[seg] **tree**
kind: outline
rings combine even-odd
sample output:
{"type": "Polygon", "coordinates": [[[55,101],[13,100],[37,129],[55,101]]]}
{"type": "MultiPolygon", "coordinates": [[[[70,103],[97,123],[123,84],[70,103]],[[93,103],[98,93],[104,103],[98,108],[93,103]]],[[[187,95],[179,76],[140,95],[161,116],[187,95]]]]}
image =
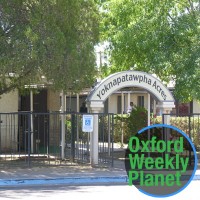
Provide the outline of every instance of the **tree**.
{"type": "Polygon", "coordinates": [[[29,85],[43,83],[41,76],[46,78],[47,83],[57,90],[71,91],[69,90],[78,91],[92,84],[96,73],[94,47],[97,43],[99,38],[99,14],[97,1],[91,0],[41,0],[14,0],[10,1],[2,0],[0,2],[0,89],[0,95],[15,88],[23,90],[25,85],[29,85]]]}
{"type": "Polygon", "coordinates": [[[179,100],[186,101],[194,99],[200,100],[200,81],[199,77],[200,73],[200,4],[199,0],[184,0],[180,1],[174,0],[108,0],[104,5],[104,21],[102,27],[102,39],[110,42],[111,60],[112,66],[107,70],[111,73],[115,71],[134,69],[156,74],[162,80],[168,82],[172,79],[176,82],[174,93],[179,100]]]}

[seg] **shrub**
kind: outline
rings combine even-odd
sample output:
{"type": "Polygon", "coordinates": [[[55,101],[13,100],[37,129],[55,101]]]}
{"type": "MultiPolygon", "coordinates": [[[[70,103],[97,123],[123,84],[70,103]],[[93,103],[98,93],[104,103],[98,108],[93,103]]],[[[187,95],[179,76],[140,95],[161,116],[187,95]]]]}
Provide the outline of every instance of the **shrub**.
{"type": "Polygon", "coordinates": [[[134,106],[131,113],[130,112],[130,116],[127,119],[127,124],[128,130],[130,134],[130,136],[134,136],[133,135],[137,134],[138,131],[147,126],[148,122],[148,113],[146,109],[142,107],[136,106],[134,106]]]}
{"type": "Polygon", "coordinates": [[[135,106],[130,114],[119,115],[115,115],[114,126],[114,142],[121,142],[122,140],[122,133],[123,135],[123,143],[128,143],[129,140],[131,136],[135,135],[139,130],[146,126],[147,126],[147,111],[145,108],[141,107],[135,106]]]}
{"type": "MultiPolygon", "coordinates": [[[[196,147],[200,147],[200,126],[199,117],[171,117],[170,120],[171,125],[172,125],[178,128],[187,134],[191,139],[195,146],[196,147]]],[[[189,144],[185,145],[188,146],[188,145],[189,144]]],[[[187,144],[187,141],[186,142],[187,144]]]]}
{"type": "Polygon", "coordinates": [[[114,120],[114,142],[122,142],[122,136],[123,138],[123,143],[128,143],[129,137],[127,125],[127,119],[128,115],[126,114],[122,115],[115,115],[114,120]],[[123,133],[123,137],[122,135],[123,133]]]}
{"type": "MultiPolygon", "coordinates": [[[[126,115],[115,115],[114,126],[114,142],[121,142],[122,133],[123,131],[123,142],[127,144],[131,136],[135,135],[138,131],[147,126],[147,112],[144,108],[138,107],[134,107],[130,115],[124,114],[126,115]]],[[[171,117],[170,120],[170,124],[178,128],[187,134],[191,139],[195,146],[196,147],[200,147],[200,119],[197,115],[197,117],[189,117],[185,116],[187,117],[171,117]]],[[[155,116],[151,117],[151,124],[161,124],[162,122],[162,116],[155,116]]],[[[172,131],[171,133],[172,137],[176,137],[180,134],[177,135],[176,131],[172,131]]],[[[147,139],[146,136],[148,134],[142,134],[141,136],[143,140],[147,139]]],[[[184,143],[185,148],[188,149],[188,143],[185,139],[184,143]]],[[[156,131],[160,133],[161,130],[156,131]]]]}

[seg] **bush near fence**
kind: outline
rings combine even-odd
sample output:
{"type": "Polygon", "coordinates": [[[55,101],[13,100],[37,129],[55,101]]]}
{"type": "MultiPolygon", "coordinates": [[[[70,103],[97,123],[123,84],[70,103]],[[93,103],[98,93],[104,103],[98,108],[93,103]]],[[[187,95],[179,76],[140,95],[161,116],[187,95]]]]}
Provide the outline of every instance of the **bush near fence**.
{"type": "Polygon", "coordinates": [[[196,148],[199,148],[200,146],[200,121],[199,117],[190,117],[192,118],[186,117],[171,117],[170,122],[170,124],[178,128],[184,132],[190,137],[196,148]]]}
{"type": "MultiPolygon", "coordinates": [[[[184,132],[190,137],[196,148],[200,148],[200,117],[195,117],[195,116],[190,118],[187,116],[185,117],[170,117],[170,124],[178,128],[184,132]],[[190,119],[190,123],[189,121],[190,119]]],[[[131,128],[130,123],[134,124],[134,121],[129,120],[132,118],[129,115],[125,114],[123,115],[115,115],[114,126],[114,142],[121,142],[122,140],[122,132],[123,134],[123,141],[124,143],[128,143],[130,137],[136,134],[135,130],[136,132],[136,129],[135,129],[131,131],[130,126],[131,128]]],[[[160,116],[154,117],[156,116],[152,116],[151,119],[151,124],[161,124],[162,122],[162,117],[160,116]]],[[[135,120],[138,119],[136,115],[134,118],[135,120]]],[[[140,123],[139,123],[140,125],[142,124],[140,123]]]]}
{"type": "Polygon", "coordinates": [[[114,142],[128,143],[130,137],[137,134],[138,131],[142,128],[147,126],[147,111],[145,108],[137,106],[134,106],[130,114],[119,115],[115,115],[114,126],[114,142]],[[123,139],[121,138],[123,137],[123,139]],[[123,133],[123,136],[122,135],[123,133]]]}

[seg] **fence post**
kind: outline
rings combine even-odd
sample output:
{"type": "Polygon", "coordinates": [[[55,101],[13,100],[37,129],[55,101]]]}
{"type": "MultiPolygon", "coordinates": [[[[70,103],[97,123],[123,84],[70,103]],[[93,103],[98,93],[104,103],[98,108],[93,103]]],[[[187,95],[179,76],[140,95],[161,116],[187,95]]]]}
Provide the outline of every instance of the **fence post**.
{"type": "Polygon", "coordinates": [[[32,132],[31,134],[31,119],[32,113],[28,113],[27,116],[28,114],[28,167],[30,167],[30,154],[32,149],[30,148],[32,148],[31,143],[31,138],[32,140],[31,136],[32,132]]]}
{"type": "Polygon", "coordinates": [[[74,162],[75,154],[75,139],[76,125],[75,118],[75,114],[73,114],[75,113],[71,114],[71,159],[70,157],[71,162],[74,162]]]}
{"type": "Polygon", "coordinates": [[[112,135],[111,139],[112,147],[112,151],[111,149],[112,154],[112,158],[110,159],[112,159],[111,163],[111,167],[113,167],[114,162],[113,164],[114,160],[113,156],[114,148],[113,150],[114,146],[113,148],[114,144],[114,114],[112,114],[112,127],[111,125],[112,129],[111,127],[112,135]]]}
{"type": "Polygon", "coordinates": [[[61,99],[62,104],[61,109],[61,159],[63,160],[65,157],[65,112],[64,114],[65,110],[65,96],[63,91],[62,90],[61,99]]]}
{"type": "Polygon", "coordinates": [[[91,164],[93,167],[97,165],[98,165],[98,160],[99,156],[98,151],[98,143],[99,127],[99,114],[95,113],[94,115],[93,128],[94,126],[93,131],[92,133],[91,131],[90,144],[90,148],[91,148],[90,150],[91,154],[90,156],[91,160],[91,164]]]}
{"type": "Polygon", "coordinates": [[[2,146],[1,142],[2,142],[1,137],[1,133],[2,129],[1,131],[2,127],[1,127],[3,122],[1,118],[2,116],[2,114],[0,114],[0,153],[1,151],[1,144],[2,146]]]}
{"type": "Polygon", "coordinates": [[[31,135],[31,153],[34,153],[34,133],[33,129],[34,131],[33,118],[33,92],[31,88],[30,95],[30,110],[31,114],[30,118],[31,122],[31,129],[30,127],[31,135]]]}
{"type": "Polygon", "coordinates": [[[77,140],[76,148],[79,153],[79,122],[81,121],[80,116],[82,116],[77,113],[77,120],[76,133],[76,142],[77,140]]]}
{"type": "Polygon", "coordinates": [[[108,156],[110,156],[110,145],[111,147],[110,142],[110,137],[111,133],[110,129],[111,129],[110,125],[111,121],[110,123],[110,116],[112,115],[108,114],[108,156]]]}
{"type": "MultiPolygon", "coordinates": [[[[168,128],[163,128],[163,131],[162,138],[165,142],[169,140],[170,138],[170,134],[171,136],[170,131],[170,129],[168,128]]],[[[163,113],[162,116],[162,123],[165,124],[170,125],[170,114],[163,113]]],[[[164,159],[164,157],[165,155],[163,151],[162,155],[164,159]]]]}
{"type": "MultiPolygon", "coordinates": [[[[189,137],[193,143],[191,136],[191,117],[189,114],[189,125],[188,123],[189,127],[189,137]]],[[[191,160],[191,148],[189,148],[189,161],[190,167],[192,163],[191,160]]]]}
{"type": "MultiPolygon", "coordinates": [[[[121,92],[121,120],[122,118],[121,123],[121,147],[125,146],[124,145],[124,127],[123,116],[124,102],[124,94],[122,90],[121,92]]],[[[129,102],[128,106],[130,103],[130,99],[127,101],[129,101],[129,102]]],[[[130,98],[130,93],[128,93],[129,97],[130,98]]]]}
{"type": "Polygon", "coordinates": [[[92,101],[94,102],[89,102],[87,103],[87,107],[89,107],[90,112],[93,113],[93,132],[91,132],[90,143],[90,156],[91,166],[95,166],[98,165],[98,159],[99,155],[98,152],[98,148],[99,144],[98,143],[99,125],[99,112],[100,114],[103,108],[104,108],[104,104],[102,102],[96,101],[92,101]]]}

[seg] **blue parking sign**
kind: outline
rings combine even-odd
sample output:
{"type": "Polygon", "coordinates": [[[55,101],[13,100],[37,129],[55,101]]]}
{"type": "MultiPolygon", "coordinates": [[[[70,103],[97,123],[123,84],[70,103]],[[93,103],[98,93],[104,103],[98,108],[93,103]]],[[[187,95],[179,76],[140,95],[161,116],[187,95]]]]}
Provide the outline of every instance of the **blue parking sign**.
{"type": "Polygon", "coordinates": [[[85,126],[90,126],[91,124],[91,120],[89,119],[85,119],[85,126]]]}
{"type": "Polygon", "coordinates": [[[92,132],[93,130],[93,115],[83,115],[82,130],[84,132],[92,132]]]}

